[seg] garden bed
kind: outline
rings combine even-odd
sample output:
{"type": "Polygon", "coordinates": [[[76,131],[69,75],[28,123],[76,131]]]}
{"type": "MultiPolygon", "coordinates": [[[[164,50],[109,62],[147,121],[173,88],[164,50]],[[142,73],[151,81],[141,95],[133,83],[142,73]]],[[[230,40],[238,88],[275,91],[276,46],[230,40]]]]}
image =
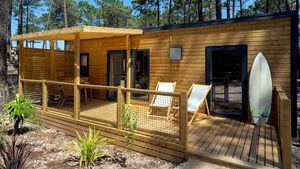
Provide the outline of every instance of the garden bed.
{"type": "MultiPolygon", "coordinates": [[[[61,168],[70,169],[79,168],[78,157],[74,156],[74,149],[70,146],[70,142],[74,140],[74,138],[52,129],[48,129],[41,127],[37,127],[30,124],[26,124],[27,128],[32,129],[18,136],[18,141],[22,140],[26,140],[26,142],[33,146],[33,151],[30,156],[30,161],[28,162],[29,168],[44,169],[54,169],[61,168]]],[[[150,169],[155,168],[160,169],[170,169],[175,168],[179,169],[190,168],[225,168],[220,166],[219,166],[208,163],[195,159],[191,159],[184,163],[179,164],[175,164],[164,160],[121,148],[111,145],[105,149],[116,159],[114,160],[107,156],[99,159],[96,163],[96,168],[114,169],[121,168],[144,169],[150,169]]]]}

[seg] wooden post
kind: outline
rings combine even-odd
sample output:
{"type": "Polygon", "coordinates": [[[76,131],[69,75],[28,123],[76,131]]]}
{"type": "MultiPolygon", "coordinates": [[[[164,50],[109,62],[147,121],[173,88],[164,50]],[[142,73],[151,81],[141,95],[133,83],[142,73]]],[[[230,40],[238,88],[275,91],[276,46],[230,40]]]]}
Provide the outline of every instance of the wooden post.
{"type": "Polygon", "coordinates": [[[124,96],[122,90],[122,86],[118,86],[117,97],[117,127],[118,129],[122,129],[122,109],[124,102],[124,96]]]}
{"type": "MultiPolygon", "coordinates": [[[[131,88],[131,61],[132,63],[131,56],[131,43],[130,36],[128,35],[126,35],[126,42],[127,58],[127,64],[126,69],[127,67],[126,78],[126,86],[127,88],[131,88]]],[[[126,103],[130,103],[130,93],[128,93],[130,92],[126,93],[126,103]]]]}
{"type": "Polygon", "coordinates": [[[280,135],[281,134],[280,138],[281,138],[282,157],[282,167],[285,169],[291,168],[292,164],[291,163],[292,159],[291,148],[291,136],[292,138],[291,131],[291,104],[290,100],[286,98],[282,100],[281,105],[280,113],[281,123],[280,125],[281,131],[280,135]]]}
{"type": "Polygon", "coordinates": [[[80,107],[80,91],[78,87],[78,86],[80,83],[80,34],[78,33],[75,34],[74,49],[74,117],[77,121],[79,119],[80,107]]]}
{"type": "Polygon", "coordinates": [[[180,139],[182,146],[188,147],[187,146],[188,129],[187,122],[188,122],[187,115],[187,94],[182,92],[179,98],[179,129],[180,139]]]}
{"type": "Polygon", "coordinates": [[[23,95],[23,85],[21,80],[24,76],[23,75],[23,64],[22,66],[23,62],[23,56],[24,52],[23,48],[25,47],[23,47],[24,43],[23,40],[20,40],[19,43],[19,75],[18,79],[19,77],[18,84],[18,93],[19,95],[23,95]]]}
{"type": "Polygon", "coordinates": [[[47,109],[48,99],[47,101],[48,95],[47,87],[45,81],[46,80],[43,80],[42,87],[42,111],[46,111],[47,109]]]}
{"type": "Polygon", "coordinates": [[[55,55],[54,44],[54,40],[50,40],[50,60],[49,58],[50,62],[50,80],[55,80],[56,78],[56,72],[55,59],[55,55]]]}

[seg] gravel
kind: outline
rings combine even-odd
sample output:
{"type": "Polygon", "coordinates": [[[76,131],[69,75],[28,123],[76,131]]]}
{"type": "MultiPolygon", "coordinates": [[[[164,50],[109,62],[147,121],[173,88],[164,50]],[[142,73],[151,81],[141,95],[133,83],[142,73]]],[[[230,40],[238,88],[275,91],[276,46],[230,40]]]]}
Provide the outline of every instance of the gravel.
{"type": "MultiPolygon", "coordinates": [[[[80,167],[78,161],[74,161],[74,156],[72,155],[74,151],[70,146],[70,142],[75,139],[60,132],[55,131],[57,130],[42,128],[36,128],[32,131],[30,131],[18,137],[18,140],[25,140],[33,146],[34,146],[33,152],[30,157],[29,168],[38,169],[58,169],[56,168],[75,169],[80,167]]],[[[115,157],[117,162],[113,162],[113,161],[110,157],[101,159],[94,168],[99,169],[105,168],[106,169],[117,169],[121,168],[138,169],[202,169],[226,169],[220,166],[205,162],[199,160],[194,158],[190,158],[187,162],[176,164],[157,158],[146,155],[118,147],[112,145],[106,149],[111,155],[115,157]]]]}

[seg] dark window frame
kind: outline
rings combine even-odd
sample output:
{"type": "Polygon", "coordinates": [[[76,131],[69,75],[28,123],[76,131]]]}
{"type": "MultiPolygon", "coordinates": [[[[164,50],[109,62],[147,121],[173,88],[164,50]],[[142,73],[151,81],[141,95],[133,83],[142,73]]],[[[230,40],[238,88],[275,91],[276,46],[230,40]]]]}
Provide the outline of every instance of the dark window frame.
{"type": "Polygon", "coordinates": [[[80,77],[89,77],[89,53],[80,53],[80,77]],[[81,60],[82,56],[83,56],[86,55],[87,57],[87,66],[83,66],[86,67],[87,67],[85,73],[84,70],[82,70],[83,65],[82,67],[82,61],[81,60]]]}
{"type": "MultiPolygon", "coordinates": [[[[147,86],[148,84],[148,88],[147,90],[151,89],[150,88],[150,49],[147,48],[143,49],[132,49],[131,52],[131,57],[132,61],[131,66],[131,83],[130,81],[132,88],[136,88],[134,87],[135,85],[135,79],[137,78],[133,76],[136,76],[135,70],[136,71],[134,68],[136,53],[139,52],[147,52],[148,58],[148,74],[147,79],[148,83],[147,86]]],[[[136,97],[132,95],[131,95],[131,99],[137,100],[148,101],[149,101],[149,94],[145,99],[143,98],[136,97]]]]}

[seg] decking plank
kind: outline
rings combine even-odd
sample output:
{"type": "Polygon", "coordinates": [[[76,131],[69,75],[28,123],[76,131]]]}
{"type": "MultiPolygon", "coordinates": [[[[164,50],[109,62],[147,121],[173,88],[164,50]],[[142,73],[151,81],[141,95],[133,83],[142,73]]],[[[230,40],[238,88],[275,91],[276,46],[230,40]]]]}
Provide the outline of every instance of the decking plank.
{"type": "Polygon", "coordinates": [[[257,164],[264,165],[265,165],[265,147],[266,149],[265,144],[265,127],[260,127],[259,130],[260,130],[259,134],[260,132],[259,137],[259,144],[257,158],[257,164]]]}
{"type": "Polygon", "coordinates": [[[210,135],[209,136],[201,146],[199,149],[201,151],[206,151],[206,150],[214,140],[216,138],[217,134],[221,129],[223,126],[224,122],[223,118],[222,120],[219,120],[218,124],[214,126],[214,128],[210,135]]]}
{"type": "Polygon", "coordinates": [[[212,143],[209,145],[205,151],[208,152],[210,152],[211,153],[214,149],[222,137],[224,137],[224,134],[227,128],[231,127],[230,122],[231,124],[231,120],[227,119],[225,121],[224,119],[221,125],[221,128],[217,134],[216,135],[212,143]]]}
{"type": "Polygon", "coordinates": [[[247,135],[247,136],[243,150],[241,158],[241,160],[245,161],[249,161],[250,151],[252,140],[252,138],[255,126],[251,124],[249,124],[249,129],[247,135]]]}
{"type": "Polygon", "coordinates": [[[193,147],[198,150],[200,149],[200,148],[205,142],[208,138],[214,131],[220,122],[220,120],[216,119],[214,119],[215,123],[210,127],[210,129],[199,138],[195,146],[193,147]]]}
{"type": "Polygon", "coordinates": [[[237,146],[234,154],[234,158],[241,159],[242,154],[246,141],[247,136],[249,131],[250,126],[249,124],[245,124],[243,129],[242,134],[240,138],[238,144],[237,142],[237,146]]]}
{"type": "Polygon", "coordinates": [[[212,152],[212,153],[219,154],[222,148],[225,143],[225,141],[231,130],[231,129],[235,122],[234,120],[229,119],[230,123],[231,124],[227,127],[222,136],[219,140],[216,146],[215,146],[213,151],[212,152]]]}
{"type": "Polygon", "coordinates": [[[226,151],[226,156],[234,157],[233,156],[235,151],[237,146],[238,146],[238,143],[242,134],[243,129],[245,126],[245,124],[241,122],[240,122],[237,130],[228,149],[227,153],[226,151]]]}
{"type": "Polygon", "coordinates": [[[206,128],[204,130],[200,128],[199,129],[200,131],[198,137],[196,137],[194,143],[191,147],[193,147],[193,148],[198,150],[199,146],[200,143],[201,145],[201,140],[205,139],[205,137],[209,132],[214,125],[216,125],[217,121],[218,120],[212,119],[210,120],[212,121],[207,123],[211,125],[206,125],[206,128]]]}
{"type": "Polygon", "coordinates": [[[259,144],[259,133],[260,131],[258,126],[255,126],[254,129],[253,133],[251,146],[249,156],[249,162],[254,163],[256,163],[257,159],[257,156],[259,144]]]}
{"type": "Polygon", "coordinates": [[[273,152],[274,166],[276,167],[280,167],[280,155],[279,146],[277,134],[276,128],[273,126],[271,126],[272,133],[271,131],[272,136],[272,140],[273,152]]]}
{"type": "Polygon", "coordinates": [[[199,126],[194,126],[196,125],[192,124],[193,128],[192,130],[189,130],[188,137],[188,146],[192,148],[194,148],[194,144],[195,146],[199,138],[200,137],[207,131],[210,129],[211,125],[213,125],[215,121],[211,120],[210,120],[204,119],[206,120],[201,121],[200,125],[199,122],[196,124],[199,124],[199,126]]]}
{"type": "Polygon", "coordinates": [[[230,132],[228,136],[226,138],[220,152],[219,153],[220,155],[224,155],[225,156],[232,141],[237,130],[240,123],[241,122],[235,121],[234,122],[233,127],[232,127],[230,132]]]}
{"type": "Polygon", "coordinates": [[[266,166],[271,167],[275,166],[274,165],[273,157],[273,153],[272,140],[271,127],[270,125],[266,125],[265,127],[266,133],[266,157],[265,162],[266,160],[266,166]]]}

